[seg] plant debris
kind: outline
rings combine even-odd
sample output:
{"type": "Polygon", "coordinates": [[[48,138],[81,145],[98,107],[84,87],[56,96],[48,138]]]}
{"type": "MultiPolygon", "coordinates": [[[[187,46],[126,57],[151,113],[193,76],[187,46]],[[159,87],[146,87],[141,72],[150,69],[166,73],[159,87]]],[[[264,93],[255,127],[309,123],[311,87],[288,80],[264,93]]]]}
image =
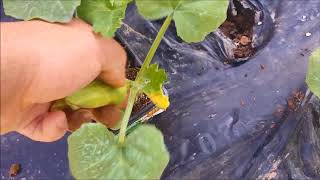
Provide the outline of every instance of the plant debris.
{"type": "Polygon", "coordinates": [[[11,165],[9,171],[9,176],[12,177],[17,175],[17,173],[18,175],[21,169],[21,165],[17,163],[15,163],[11,165]]]}
{"type": "Polygon", "coordinates": [[[287,105],[290,111],[297,111],[298,108],[304,97],[304,93],[301,91],[295,91],[291,94],[293,95],[288,99],[287,100],[287,105]]]}

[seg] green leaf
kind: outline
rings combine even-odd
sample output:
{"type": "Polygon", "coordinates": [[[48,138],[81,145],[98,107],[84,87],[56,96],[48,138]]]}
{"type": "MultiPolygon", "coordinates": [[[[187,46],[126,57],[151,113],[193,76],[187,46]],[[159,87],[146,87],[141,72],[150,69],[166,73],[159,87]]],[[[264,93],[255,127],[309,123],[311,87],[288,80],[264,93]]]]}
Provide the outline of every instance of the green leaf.
{"type": "Polygon", "coordinates": [[[198,42],[204,40],[205,36],[211,32],[216,30],[226,19],[226,14],[229,2],[229,0],[164,0],[160,1],[140,0],[136,0],[136,2],[139,12],[146,18],[150,20],[160,19],[173,13],[173,17],[176,26],[178,35],[186,42],[198,42]]]}
{"type": "Polygon", "coordinates": [[[118,104],[122,102],[125,98],[127,94],[127,86],[122,87],[118,88],[114,88],[106,84],[101,81],[96,80],[92,82],[87,86],[82,89],[79,90],[71,95],[66,97],[65,101],[70,107],[74,109],[85,108],[95,108],[100,107],[111,104],[118,104]]]}
{"type": "Polygon", "coordinates": [[[316,96],[320,97],[320,48],[317,48],[311,55],[309,61],[308,73],[307,74],[306,81],[310,89],[316,96]]]}
{"type": "Polygon", "coordinates": [[[113,37],[116,30],[121,26],[122,20],[124,18],[127,5],[130,1],[128,0],[82,0],[80,5],[77,9],[77,15],[82,19],[92,24],[93,26],[93,30],[97,33],[101,33],[103,36],[108,37],[113,37]]]}
{"type": "MultiPolygon", "coordinates": [[[[145,0],[137,0],[135,1],[138,8],[140,14],[144,16],[146,19],[151,20],[155,20],[160,19],[173,13],[175,7],[172,5],[170,0],[155,1],[145,0]]],[[[172,0],[172,2],[174,1],[176,0],[172,0]]]]}
{"type": "Polygon", "coordinates": [[[37,18],[42,19],[49,22],[69,22],[72,18],[75,11],[76,7],[80,5],[80,0],[24,0],[3,0],[3,3],[5,14],[16,18],[21,19],[28,20],[37,18]]]}
{"type": "Polygon", "coordinates": [[[165,109],[170,105],[168,96],[165,96],[162,88],[164,83],[166,82],[167,78],[165,71],[163,69],[159,69],[157,64],[151,64],[151,65],[141,72],[141,81],[137,83],[141,84],[142,90],[150,99],[156,106],[160,108],[165,109]]]}
{"type": "Polygon", "coordinates": [[[89,123],[83,125],[80,129],[71,134],[68,139],[68,151],[69,165],[73,176],[77,179],[159,179],[169,160],[169,155],[164,144],[162,133],[156,127],[149,125],[142,125],[140,126],[128,135],[124,146],[119,146],[117,137],[101,124],[97,123],[89,123]]]}

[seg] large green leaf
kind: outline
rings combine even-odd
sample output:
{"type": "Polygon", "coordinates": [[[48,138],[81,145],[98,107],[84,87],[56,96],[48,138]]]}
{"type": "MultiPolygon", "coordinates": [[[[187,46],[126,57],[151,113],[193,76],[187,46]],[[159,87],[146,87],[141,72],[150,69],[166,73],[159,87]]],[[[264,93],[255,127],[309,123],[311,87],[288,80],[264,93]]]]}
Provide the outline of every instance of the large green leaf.
{"type": "Polygon", "coordinates": [[[170,105],[168,96],[164,95],[163,90],[162,88],[167,79],[167,75],[163,69],[159,69],[157,64],[151,64],[151,65],[141,72],[141,81],[137,83],[141,83],[142,90],[151,100],[156,106],[160,108],[165,109],[170,105]]]}
{"type": "Polygon", "coordinates": [[[316,96],[320,97],[320,48],[318,48],[312,53],[310,57],[308,71],[306,79],[306,81],[310,89],[316,96]]]}
{"type": "Polygon", "coordinates": [[[45,20],[49,22],[69,22],[72,18],[75,11],[76,7],[80,5],[80,0],[3,0],[3,3],[5,14],[16,18],[21,19],[28,20],[37,18],[45,20]]]}
{"type": "Polygon", "coordinates": [[[150,20],[160,19],[173,13],[173,17],[176,26],[178,35],[186,42],[197,42],[203,40],[207,34],[215,30],[225,21],[229,0],[164,0],[160,1],[140,0],[136,0],[136,2],[139,12],[146,18],[150,20]]]}
{"type": "Polygon", "coordinates": [[[92,24],[93,26],[93,30],[98,33],[101,33],[103,36],[108,37],[113,37],[115,32],[121,25],[122,19],[124,18],[126,9],[128,1],[130,0],[82,0],[80,5],[77,9],[77,15],[82,19],[92,24]]]}
{"type": "Polygon", "coordinates": [[[127,86],[122,87],[118,88],[114,88],[108,85],[101,81],[97,80],[96,80],[92,82],[87,86],[77,91],[71,95],[65,98],[65,102],[74,109],[83,108],[95,108],[100,107],[111,104],[118,104],[122,102],[125,98],[127,94],[127,86]]]}
{"type": "Polygon", "coordinates": [[[81,128],[69,136],[68,141],[68,151],[69,165],[73,176],[77,179],[159,179],[169,160],[169,155],[164,144],[163,137],[160,131],[153,126],[149,125],[142,125],[138,127],[128,135],[124,146],[120,147],[118,144],[118,138],[105,127],[102,124],[96,123],[83,124],[81,128]]]}

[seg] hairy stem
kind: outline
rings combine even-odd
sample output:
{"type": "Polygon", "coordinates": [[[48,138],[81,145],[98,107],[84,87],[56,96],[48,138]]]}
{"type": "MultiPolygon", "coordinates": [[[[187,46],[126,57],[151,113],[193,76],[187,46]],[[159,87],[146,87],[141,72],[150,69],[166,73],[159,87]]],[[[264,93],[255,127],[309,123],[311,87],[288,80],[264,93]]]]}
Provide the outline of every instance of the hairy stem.
{"type": "Polygon", "coordinates": [[[123,116],[123,118],[120,129],[119,136],[119,144],[122,145],[124,144],[126,132],[127,127],[128,123],[132,110],[135,100],[137,93],[137,89],[135,88],[131,88],[129,95],[128,101],[125,112],[123,116]]]}
{"type": "Polygon", "coordinates": [[[172,20],[172,15],[169,15],[164,22],[159,31],[148,53],[140,70],[137,76],[136,80],[140,80],[140,77],[150,64],[153,58],[158,47],[159,46],[162,39],[172,20]]]}
{"type": "MultiPolygon", "coordinates": [[[[136,82],[140,81],[141,77],[141,74],[146,70],[154,56],[157,49],[162,39],[172,20],[172,14],[168,16],[167,17],[159,31],[148,53],[140,70],[136,78],[136,82]]],[[[123,145],[125,141],[126,131],[128,123],[136,97],[139,91],[137,87],[133,86],[131,86],[128,101],[121,125],[120,131],[119,134],[119,145],[123,145]]]]}

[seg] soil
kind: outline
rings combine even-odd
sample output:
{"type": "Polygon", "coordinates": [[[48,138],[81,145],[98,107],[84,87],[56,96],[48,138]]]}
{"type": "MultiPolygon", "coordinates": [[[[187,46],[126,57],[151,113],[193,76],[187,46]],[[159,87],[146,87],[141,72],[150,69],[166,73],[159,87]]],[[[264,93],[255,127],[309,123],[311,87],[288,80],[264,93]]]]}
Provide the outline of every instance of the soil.
{"type": "MultiPolygon", "coordinates": [[[[255,49],[252,46],[252,42],[254,19],[254,11],[247,9],[243,8],[239,2],[238,1],[234,1],[234,3],[237,9],[237,14],[238,15],[234,16],[230,13],[229,13],[226,21],[220,26],[220,30],[228,37],[232,40],[237,47],[234,51],[234,57],[235,59],[240,58],[246,58],[251,56],[255,53],[255,49]]],[[[228,60],[227,59],[226,64],[231,64],[236,62],[236,60],[228,60]]]]}
{"type": "Polygon", "coordinates": [[[20,164],[16,163],[14,164],[12,164],[9,170],[9,176],[11,177],[15,176],[19,173],[21,168],[20,164]]]}
{"type": "Polygon", "coordinates": [[[140,111],[146,106],[151,103],[151,101],[145,94],[141,93],[142,94],[138,95],[133,107],[132,112],[134,113],[138,113],[140,111]]]}
{"type": "MultiPolygon", "coordinates": [[[[140,111],[146,106],[151,103],[150,99],[144,94],[142,93],[137,96],[137,97],[132,110],[133,113],[138,113],[140,111]]],[[[130,60],[129,58],[128,64],[126,70],[126,78],[130,80],[134,81],[140,69],[139,67],[134,67],[130,64],[130,60]]]]}
{"type": "Polygon", "coordinates": [[[140,68],[132,67],[131,68],[127,68],[126,71],[126,78],[130,80],[134,81],[137,75],[137,73],[138,73],[140,68]]]}

